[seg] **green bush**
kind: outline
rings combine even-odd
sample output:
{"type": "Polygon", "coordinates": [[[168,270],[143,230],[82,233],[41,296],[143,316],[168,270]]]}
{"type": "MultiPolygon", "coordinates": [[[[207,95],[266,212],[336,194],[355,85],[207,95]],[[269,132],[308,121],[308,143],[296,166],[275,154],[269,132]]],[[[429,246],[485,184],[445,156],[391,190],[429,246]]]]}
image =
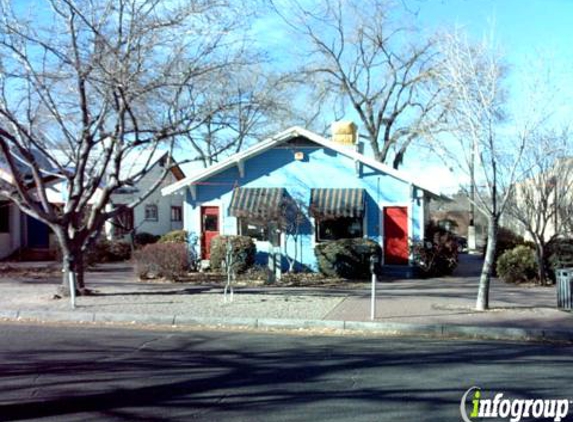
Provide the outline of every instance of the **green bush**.
{"type": "MultiPolygon", "coordinates": [[[[131,246],[129,242],[121,240],[114,240],[110,241],[104,238],[100,238],[93,244],[88,249],[83,255],[84,261],[84,265],[91,266],[100,263],[125,261],[131,259],[131,246]]],[[[59,245],[56,250],[56,260],[62,260],[62,255],[59,245]]]]}
{"type": "Polygon", "coordinates": [[[116,262],[128,260],[131,258],[131,254],[132,250],[129,242],[121,240],[115,240],[111,241],[107,241],[107,249],[105,258],[105,262],[116,262]]]}
{"type": "MultiPolygon", "coordinates": [[[[526,243],[523,237],[517,234],[511,230],[507,228],[503,227],[499,227],[498,230],[496,249],[493,262],[493,274],[497,274],[497,262],[501,256],[505,251],[511,250],[520,245],[525,245],[526,243]]],[[[486,239],[486,249],[484,249],[484,255],[487,248],[488,239],[486,239]]]]}
{"type": "Polygon", "coordinates": [[[524,245],[520,245],[510,250],[506,250],[500,257],[497,262],[497,268],[498,276],[506,282],[511,283],[519,283],[533,281],[536,279],[538,268],[534,251],[529,247],[524,245]]]}
{"type": "Polygon", "coordinates": [[[142,279],[155,278],[164,278],[170,280],[175,281],[187,274],[190,267],[190,259],[186,244],[172,242],[170,243],[158,243],[146,245],[141,249],[134,252],[134,257],[135,271],[138,277],[142,279]]]}
{"type": "Polygon", "coordinates": [[[555,281],[555,269],[573,267],[573,239],[558,238],[553,240],[546,246],[545,253],[545,259],[544,266],[547,274],[551,280],[555,281]]]}
{"type": "Polygon", "coordinates": [[[150,244],[157,243],[161,236],[145,232],[139,232],[141,233],[136,233],[134,237],[134,241],[136,246],[141,247],[150,244]]]}
{"type": "Polygon", "coordinates": [[[450,232],[431,223],[425,228],[426,240],[422,242],[418,242],[413,245],[413,250],[414,264],[418,270],[422,277],[439,277],[447,275],[451,275],[458,264],[458,243],[455,236],[450,232]]]}
{"type": "Polygon", "coordinates": [[[338,277],[348,279],[362,279],[370,277],[370,258],[372,255],[381,256],[381,249],[379,244],[369,239],[356,238],[354,239],[344,239],[316,244],[315,250],[319,271],[323,274],[330,277],[338,277]]]}
{"type": "Polygon", "coordinates": [[[217,236],[212,239],[210,247],[210,265],[213,270],[224,270],[227,252],[227,243],[230,242],[232,246],[232,252],[234,256],[234,270],[238,273],[242,273],[254,265],[255,261],[256,249],[253,239],[247,236],[217,236]]]}
{"type": "Polygon", "coordinates": [[[186,243],[187,241],[188,235],[186,231],[184,230],[176,230],[167,233],[160,237],[158,241],[160,243],[186,243]]]}

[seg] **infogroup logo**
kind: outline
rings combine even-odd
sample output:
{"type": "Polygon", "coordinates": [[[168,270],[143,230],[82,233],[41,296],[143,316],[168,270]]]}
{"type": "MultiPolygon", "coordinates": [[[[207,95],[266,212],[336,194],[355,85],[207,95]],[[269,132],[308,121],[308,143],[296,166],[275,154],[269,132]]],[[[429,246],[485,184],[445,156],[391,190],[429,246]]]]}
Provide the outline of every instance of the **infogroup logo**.
{"type": "Polygon", "coordinates": [[[510,422],[519,422],[523,420],[548,419],[553,418],[553,421],[558,422],[567,416],[571,401],[567,399],[516,399],[504,398],[504,393],[492,393],[490,398],[486,398],[486,394],[482,392],[481,388],[474,386],[466,391],[463,395],[460,404],[460,412],[464,422],[471,422],[475,418],[494,418],[509,419],[510,422]]]}

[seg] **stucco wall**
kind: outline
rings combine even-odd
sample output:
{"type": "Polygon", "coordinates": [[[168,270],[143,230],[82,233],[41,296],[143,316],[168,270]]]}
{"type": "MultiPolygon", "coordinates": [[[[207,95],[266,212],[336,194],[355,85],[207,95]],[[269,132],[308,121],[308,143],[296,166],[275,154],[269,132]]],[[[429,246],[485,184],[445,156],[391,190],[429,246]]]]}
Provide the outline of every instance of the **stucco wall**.
{"type": "MultiPolygon", "coordinates": [[[[175,177],[169,173],[159,188],[134,209],[134,226],[137,233],[145,232],[157,235],[162,235],[173,230],[179,230],[183,228],[183,222],[179,222],[171,221],[171,206],[183,206],[184,198],[184,193],[178,193],[167,196],[161,196],[161,188],[170,185],[176,181],[175,177]],[[158,217],[157,221],[145,221],[145,207],[149,204],[157,205],[158,209],[158,217]]],[[[140,194],[148,190],[157,180],[161,176],[163,169],[157,166],[136,184],[140,194]]],[[[136,198],[136,194],[114,194],[112,200],[116,203],[128,203],[136,198]]]]}
{"type": "MultiPolygon", "coordinates": [[[[420,238],[424,220],[424,204],[422,192],[407,183],[363,165],[361,177],[357,176],[355,161],[326,148],[312,147],[298,147],[283,146],[277,147],[244,162],[244,177],[241,178],[237,167],[233,167],[210,178],[206,184],[196,186],[196,199],[187,191],[184,212],[185,226],[187,230],[200,236],[200,206],[215,205],[220,207],[221,234],[237,234],[237,219],[228,215],[228,210],[234,187],[284,187],[291,197],[299,199],[309,204],[311,188],[363,188],[366,192],[366,236],[383,245],[383,227],[381,208],[385,206],[403,206],[408,208],[409,222],[409,236],[413,241],[420,238]],[[304,151],[305,159],[297,162],[294,158],[294,151],[304,151]]],[[[298,260],[304,265],[316,270],[316,261],[314,253],[314,231],[312,227],[301,239],[302,253],[298,260]]],[[[257,245],[260,251],[268,250],[268,243],[261,242],[257,245]]],[[[293,253],[294,245],[291,241],[287,246],[289,253],[293,253]]]]}

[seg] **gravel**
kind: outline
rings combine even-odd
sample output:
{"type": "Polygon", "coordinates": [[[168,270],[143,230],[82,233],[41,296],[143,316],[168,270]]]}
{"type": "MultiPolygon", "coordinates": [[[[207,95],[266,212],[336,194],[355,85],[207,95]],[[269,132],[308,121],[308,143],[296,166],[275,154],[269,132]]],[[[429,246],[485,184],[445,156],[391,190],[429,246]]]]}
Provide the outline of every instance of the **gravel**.
{"type": "MultiPolygon", "coordinates": [[[[97,287],[98,295],[92,296],[78,297],[76,303],[78,312],[159,315],[174,315],[200,317],[274,318],[322,319],[345,299],[345,296],[331,297],[280,292],[241,293],[240,290],[235,290],[233,301],[224,303],[222,289],[193,289],[170,285],[160,289],[155,288],[111,287],[97,287]]],[[[5,279],[1,286],[0,306],[2,310],[23,309],[30,309],[46,311],[66,311],[71,309],[69,299],[53,299],[56,288],[55,284],[11,282],[5,279]]]]}

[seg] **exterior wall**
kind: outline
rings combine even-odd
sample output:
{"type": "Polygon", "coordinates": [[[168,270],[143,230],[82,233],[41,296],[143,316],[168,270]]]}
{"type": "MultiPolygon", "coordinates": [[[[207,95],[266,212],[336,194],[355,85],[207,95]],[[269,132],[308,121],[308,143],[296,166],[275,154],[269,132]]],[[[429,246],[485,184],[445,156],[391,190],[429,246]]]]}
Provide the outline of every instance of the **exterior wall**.
{"type": "Polygon", "coordinates": [[[18,208],[13,205],[9,205],[9,225],[10,229],[9,233],[0,233],[0,259],[5,258],[10,255],[20,247],[22,243],[21,214],[18,208]]]}
{"type": "MultiPolygon", "coordinates": [[[[183,193],[178,193],[168,196],[161,196],[161,188],[169,185],[175,182],[176,180],[172,173],[168,173],[161,186],[156,189],[149,197],[134,209],[134,226],[136,233],[146,232],[156,235],[162,235],[170,231],[183,229],[183,221],[178,222],[171,221],[171,207],[176,206],[183,207],[184,197],[183,193]],[[152,204],[158,206],[158,217],[157,221],[145,221],[145,207],[152,204]]],[[[161,175],[163,168],[156,166],[136,184],[140,194],[144,192],[152,186],[161,175]]],[[[112,198],[114,203],[127,203],[137,198],[137,193],[135,194],[114,194],[112,198]]],[[[111,224],[107,225],[106,232],[111,233],[111,224]]]]}
{"type": "MultiPolygon", "coordinates": [[[[420,240],[424,217],[424,206],[423,193],[407,183],[363,165],[359,177],[353,160],[334,151],[320,147],[296,147],[285,145],[269,150],[244,162],[244,177],[240,176],[238,168],[232,167],[208,179],[208,184],[194,186],[196,193],[195,199],[187,189],[184,213],[185,228],[200,237],[200,206],[215,205],[220,206],[220,222],[221,234],[237,234],[237,219],[228,215],[228,210],[234,187],[284,187],[290,196],[306,204],[310,203],[310,193],[312,188],[363,188],[366,192],[365,236],[383,245],[383,221],[381,207],[402,205],[408,208],[409,223],[408,232],[412,240],[420,240]],[[304,151],[304,159],[300,161],[294,160],[294,151],[304,151]]],[[[300,253],[298,258],[299,264],[316,270],[314,224],[311,218],[299,241],[300,253]]],[[[263,264],[270,245],[266,242],[257,242],[258,262],[263,264]]],[[[285,239],[283,235],[282,245],[292,257],[295,244],[289,240],[285,246],[285,239]]]]}

